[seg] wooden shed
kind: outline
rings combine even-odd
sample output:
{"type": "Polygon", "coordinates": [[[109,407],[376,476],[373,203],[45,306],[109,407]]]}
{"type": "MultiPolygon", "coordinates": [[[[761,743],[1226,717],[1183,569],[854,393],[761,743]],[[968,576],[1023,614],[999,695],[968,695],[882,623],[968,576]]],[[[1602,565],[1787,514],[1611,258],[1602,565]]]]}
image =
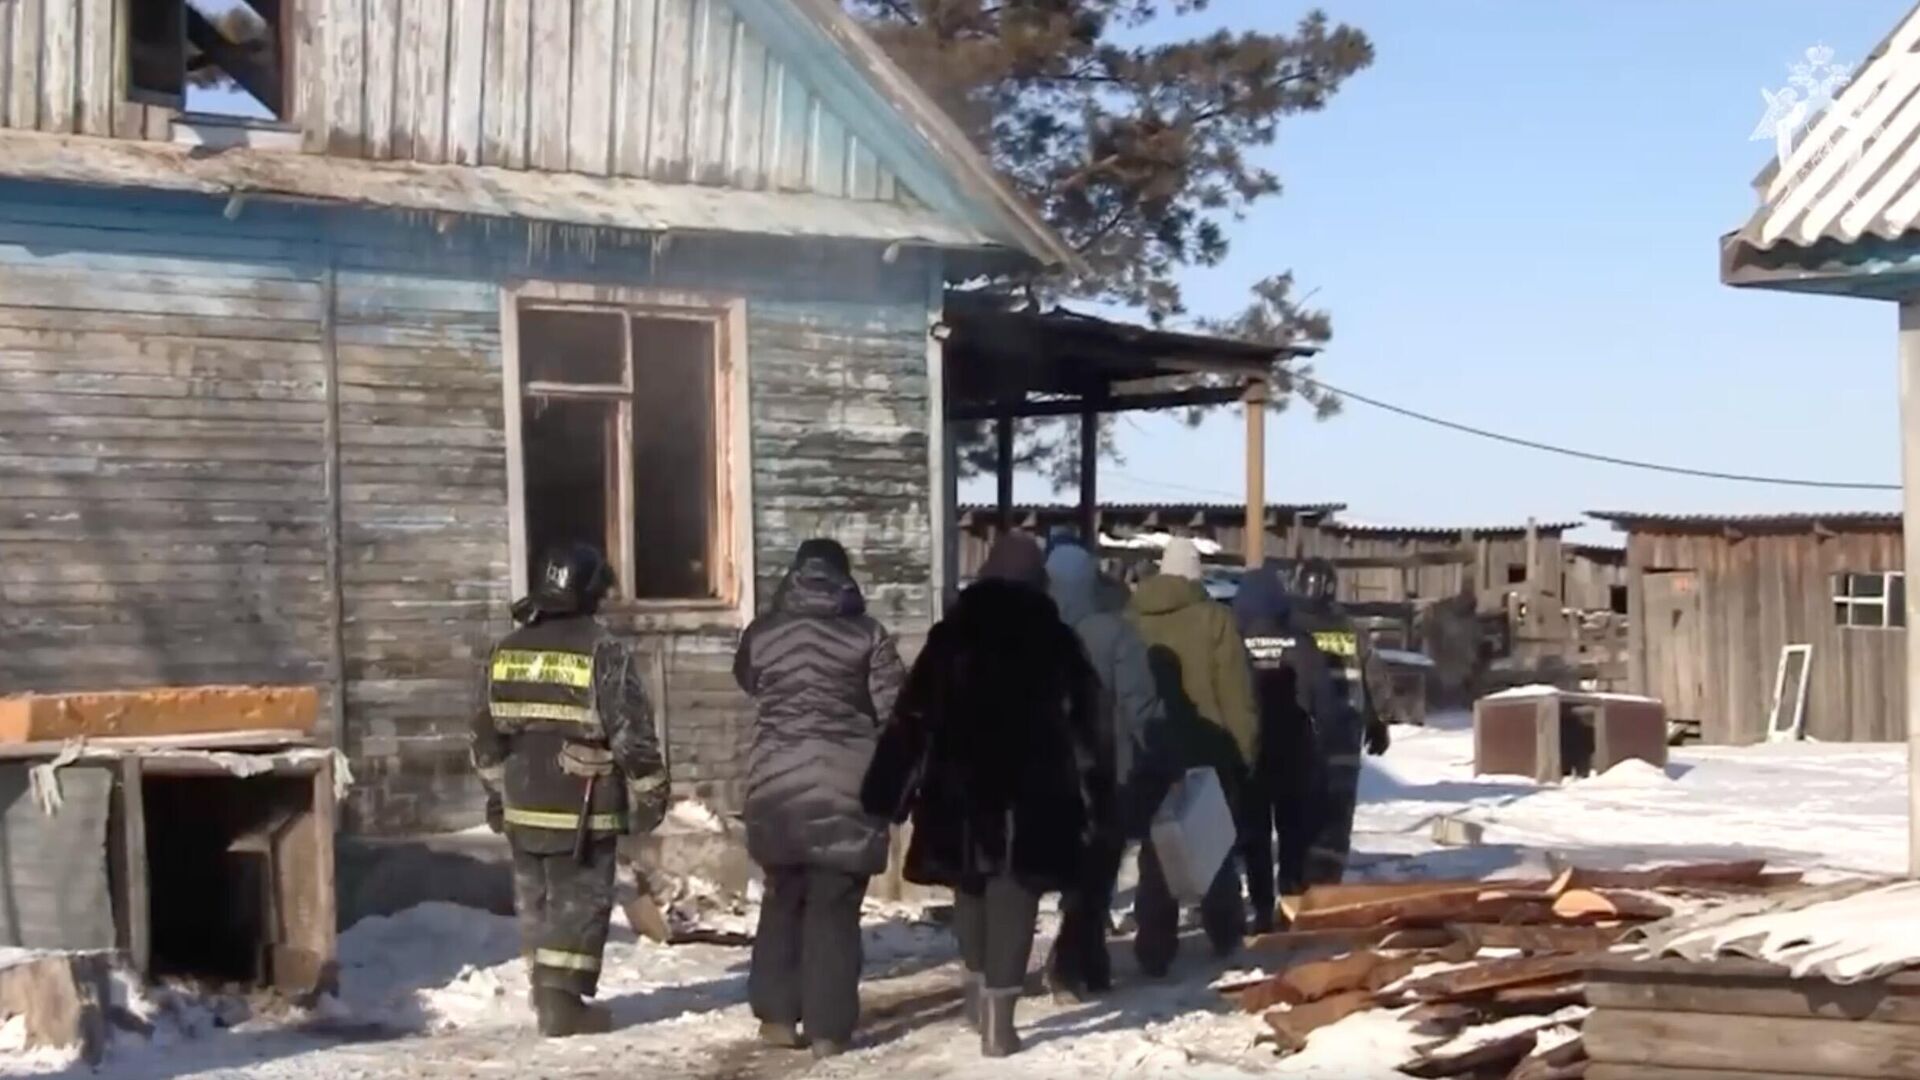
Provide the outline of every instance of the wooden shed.
{"type": "Polygon", "coordinates": [[[1782,652],[1788,645],[1809,645],[1804,734],[1823,741],[1899,741],[1906,731],[1904,677],[1907,618],[1901,517],[1893,513],[1745,516],[1595,513],[1627,534],[1630,680],[1633,691],[1664,700],[1671,718],[1699,721],[1706,742],[1749,743],[1765,739],[1782,652]]]}
{"type": "Polygon", "coordinates": [[[849,545],[875,611],[911,642],[936,615],[948,477],[939,326],[946,284],[1000,268],[1073,258],[941,113],[830,0],[248,0],[273,47],[240,49],[183,0],[37,0],[0,6],[0,692],[211,683],[314,683],[326,696],[326,734],[355,764],[350,825],[379,832],[466,826],[480,816],[465,740],[483,656],[542,546],[571,537],[605,544],[620,575],[606,618],[644,650],[677,785],[726,806],[735,800],[746,706],[728,674],[735,638],[803,538],[832,534],[849,545]],[[272,115],[266,121],[187,112],[187,65],[230,79],[272,115]]]}
{"type": "Polygon", "coordinates": [[[1502,611],[1508,594],[1527,594],[1538,589],[1544,597],[1541,607],[1558,609],[1562,537],[1578,523],[1562,522],[1468,527],[1384,525],[1330,520],[1303,534],[1300,556],[1335,559],[1342,567],[1341,598],[1349,602],[1399,602],[1444,599],[1469,592],[1476,597],[1482,611],[1502,611]]]}
{"type": "MultiPolygon", "coordinates": [[[[1105,503],[1098,505],[1096,523],[1103,535],[1122,540],[1138,534],[1162,532],[1205,538],[1219,543],[1223,558],[1238,562],[1244,550],[1247,516],[1243,504],[1211,503],[1105,503]]],[[[1268,552],[1276,557],[1289,557],[1305,534],[1345,507],[1340,504],[1269,504],[1265,515],[1268,552]]],[[[1001,529],[998,508],[985,505],[962,505],[958,517],[960,575],[963,580],[971,577],[984,562],[1001,529]]],[[[1012,506],[1012,527],[1041,537],[1061,529],[1079,534],[1085,520],[1081,506],[1067,504],[1028,504],[1012,506]]]]}

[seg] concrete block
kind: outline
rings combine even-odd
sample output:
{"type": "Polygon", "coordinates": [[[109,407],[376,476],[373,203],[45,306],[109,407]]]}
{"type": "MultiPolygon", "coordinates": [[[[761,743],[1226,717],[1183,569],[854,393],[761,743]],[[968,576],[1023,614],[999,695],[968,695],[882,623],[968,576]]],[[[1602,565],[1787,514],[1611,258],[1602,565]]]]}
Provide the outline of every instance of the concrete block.
{"type": "Polygon", "coordinates": [[[341,837],[336,850],[339,924],[343,929],[370,915],[390,915],[428,901],[449,902],[510,916],[513,912],[511,852],[505,838],[482,830],[459,833],[386,838],[341,837]]]}
{"type": "Polygon", "coordinates": [[[0,1017],[25,1016],[28,1047],[77,1048],[88,1063],[99,1063],[107,1037],[106,1007],[111,998],[108,990],[109,962],[104,953],[21,953],[10,959],[0,958],[0,1017]]]}

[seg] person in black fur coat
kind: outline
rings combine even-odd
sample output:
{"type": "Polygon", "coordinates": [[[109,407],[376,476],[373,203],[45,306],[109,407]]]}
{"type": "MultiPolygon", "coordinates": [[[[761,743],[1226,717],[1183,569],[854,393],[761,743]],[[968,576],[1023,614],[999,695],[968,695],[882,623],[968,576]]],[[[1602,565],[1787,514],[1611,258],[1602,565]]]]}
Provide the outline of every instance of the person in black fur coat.
{"type": "Polygon", "coordinates": [[[862,792],[869,811],[914,824],[903,873],[909,882],[955,889],[955,926],[965,966],[967,1015],[981,1029],[983,1054],[999,1058],[1020,1049],[1012,1018],[1030,957],[1039,895],[1074,887],[1087,870],[1095,836],[1111,828],[1114,811],[1112,754],[1102,752],[1098,727],[1100,683],[1075,633],[1063,623],[1047,592],[1043,552],[1033,540],[1015,533],[997,543],[980,576],[931,633],[910,674],[894,720],[883,733],[862,792]]]}

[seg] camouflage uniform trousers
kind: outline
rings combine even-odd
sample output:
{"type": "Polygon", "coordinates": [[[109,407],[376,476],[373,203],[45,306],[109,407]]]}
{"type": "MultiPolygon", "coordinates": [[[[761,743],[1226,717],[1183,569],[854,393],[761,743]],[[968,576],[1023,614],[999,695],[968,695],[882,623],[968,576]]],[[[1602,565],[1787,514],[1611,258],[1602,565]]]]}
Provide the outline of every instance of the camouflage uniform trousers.
{"type": "Polygon", "coordinates": [[[516,842],[513,863],[516,907],[523,952],[531,966],[532,983],[590,997],[596,993],[615,895],[616,837],[598,836],[590,843],[584,863],[569,850],[557,853],[529,850],[516,842]]]}

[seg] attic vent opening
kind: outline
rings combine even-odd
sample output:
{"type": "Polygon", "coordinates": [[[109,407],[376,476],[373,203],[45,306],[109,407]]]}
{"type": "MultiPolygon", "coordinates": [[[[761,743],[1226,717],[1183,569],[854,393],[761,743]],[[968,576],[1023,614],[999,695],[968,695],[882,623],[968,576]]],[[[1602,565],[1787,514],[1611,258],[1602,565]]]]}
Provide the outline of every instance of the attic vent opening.
{"type": "Polygon", "coordinates": [[[126,84],[131,101],[202,115],[267,121],[288,120],[291,22],[295,0],[128,0],[129,10],[126,84]]]}

